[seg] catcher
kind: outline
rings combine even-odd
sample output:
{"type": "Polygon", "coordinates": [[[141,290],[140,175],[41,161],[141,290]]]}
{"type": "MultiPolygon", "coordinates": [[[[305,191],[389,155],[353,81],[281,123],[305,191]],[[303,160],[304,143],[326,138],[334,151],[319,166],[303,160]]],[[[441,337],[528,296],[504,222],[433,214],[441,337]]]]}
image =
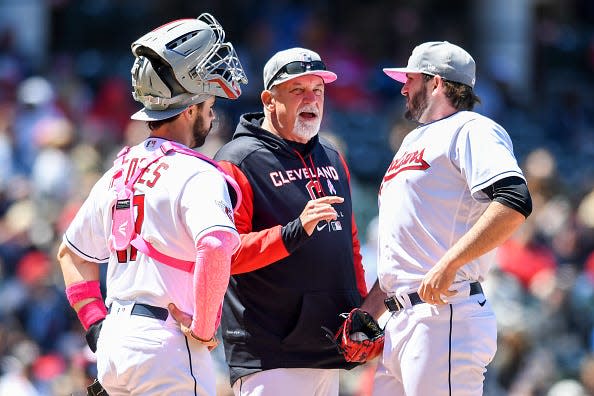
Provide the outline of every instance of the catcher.
{"type": "Polygon", "coordinates": [[[122,149],[111,168],[97,182],[65,232],[58,254],[69,302],[87,333],[87,342],[97,358],[98,381],[88,389],[89,395],[216,395],[215,367],[209,352],[219,343],[215,335],[219,324],[222,300],[228,283],[231,257],[239,245],[239,236],[234,226],[233,207],[241,202],[239,187],[211,160],[191,149],[203,145],[215,118],[215,97],[236,99],[247,79],[232,44],[225,41],[224,30],[212,15],[204,13],[196,19],[179,19],[145,34],[131,45],[135,59],[131,72],[134,98],[144,106],[130,118],[147,122],[150,136],[140,144],[122,149]],[[99,283],[100,265],[107,264],[105,301],[99,283]]]}

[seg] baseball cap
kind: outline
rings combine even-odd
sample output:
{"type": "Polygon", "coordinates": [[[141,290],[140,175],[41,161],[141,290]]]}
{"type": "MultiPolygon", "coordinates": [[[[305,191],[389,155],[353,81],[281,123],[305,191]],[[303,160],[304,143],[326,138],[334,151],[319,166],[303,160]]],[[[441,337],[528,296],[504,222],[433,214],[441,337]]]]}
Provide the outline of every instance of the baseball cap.
{"type": "Polygon", "coordinates": [[[264,66],[263,75],[263,80],[265,89],[269,89],[273,86],[304,75],[315,75],[321,77],[325,83],[331,83],[337,79],[337,75],[330,71],[326,70],[326,66],[322,61],[318,53],[308,49],[297,47],[281,51],[273,55],[264,66]]]}
{"type": "Polygon", "coordinates": [[[447,80],[464,84],[474,88],[476,78],[475,73],[476,68],[474,59],[465,50],[458,46],[445,41],[436,41],[434,42],[426,42],[415,47],[409,59],[406,67],[402,68],[384,68],[383,71],[390,77],[402,83],[406,83],[406,73],[423,73],[431,75],[438,75],[447,80]]]}

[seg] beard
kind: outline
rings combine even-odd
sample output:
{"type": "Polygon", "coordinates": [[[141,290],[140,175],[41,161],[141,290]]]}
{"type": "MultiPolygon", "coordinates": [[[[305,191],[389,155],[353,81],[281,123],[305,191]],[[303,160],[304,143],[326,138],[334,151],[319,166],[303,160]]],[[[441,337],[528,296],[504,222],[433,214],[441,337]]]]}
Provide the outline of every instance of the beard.
{"type": "Polygon", "coordinates": [[[204,120],[201,116],[198,116],[195,121],[192,129],[193,143],[191,148],[197,148],[203,146],[205,142],[205,140],[212,128],[213,124],[211,123],[207,126],[204,120]]]}
{"type": "Polygon", "coordinates": [[[315,118],[309,121],[303,118],[298,116],[295,121],[295,124],[293,130],[294,134],[304,140],[308,141],[318,133],[320,128],[321,123],[321,119],[320,115],[318,111],[315,107],[311,106],[305,106],[304,108],[300,109],[298,113],[305,112],[310,112],[316,114],[315,118]]]}
{"type": "Polygon", "coordinates": [[[422,89],[413,95],[409,97],[407,109],[404,115],[405,118],[410,121],[418,121],[428,107],[427,88],[424,83],[422,89]]]}

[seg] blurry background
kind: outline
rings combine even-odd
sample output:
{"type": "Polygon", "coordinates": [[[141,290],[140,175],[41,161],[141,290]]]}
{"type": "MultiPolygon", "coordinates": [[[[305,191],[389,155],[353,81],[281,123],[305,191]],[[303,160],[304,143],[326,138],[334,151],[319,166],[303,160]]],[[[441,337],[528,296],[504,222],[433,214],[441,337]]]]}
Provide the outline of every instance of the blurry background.
{"type": "MultiPolygon", "coordinates": [[[[404,105],[398,84],[383,74],[382,67],[405,65],[412,48],[423,41],[447,40],[466,48],[477,60],[477,91],[483,102],[476,110],[495,119],[508,130],[533,195],[534,211],[525,226],[499,250],[495,267],[484,287],[497,313],[499,325],[499,351],[487,373],[485,395],[594,395],[594,56],[594,3],[590,0],[369,1],[209,0],[198,2],[174,0],[0,0],[0,395],[80,395],[95,371],[93,356],[85,345],[81,326],[68,305],[55,255],[62,233],[97,178],[107,168],[122,145],[140,142],[148,133],[144,125],[128,119],[139,106],[130,96],[131,41],[167,21],[211,12],[220,21],[237,50],[250,81],[239,101],[217,101],[218,122],[202,151],[211,155],[230,138],[240,113],[260,110],[261,73],[264,62],[277,50],[299,45],[316,50],[340,79],[328,86],[323,131],[344,151],[353,175],[353,195],[369,283],[374,282],[377,192],[384,172],[402,139],[414,126],[402,119],[404,105]]],[[[368,396],[373,362],[344,374],[342,395],[368,396]]],[[[220,366],[220,396],[229,393],[221,347],[215,353],[220,366]]]]}

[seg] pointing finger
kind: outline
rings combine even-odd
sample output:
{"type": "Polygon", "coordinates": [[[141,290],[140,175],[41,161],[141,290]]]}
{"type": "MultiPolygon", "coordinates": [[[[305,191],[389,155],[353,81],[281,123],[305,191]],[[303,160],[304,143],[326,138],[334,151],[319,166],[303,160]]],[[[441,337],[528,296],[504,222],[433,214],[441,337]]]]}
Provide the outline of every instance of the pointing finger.
{"type": "Polygon", "coordinates": [[[328,204],[340,203],[344,202],[344,198],[337,196],[324,196],[326,197],[319,198],[313,201],[317,202],[315,203],[328,204]]]}

